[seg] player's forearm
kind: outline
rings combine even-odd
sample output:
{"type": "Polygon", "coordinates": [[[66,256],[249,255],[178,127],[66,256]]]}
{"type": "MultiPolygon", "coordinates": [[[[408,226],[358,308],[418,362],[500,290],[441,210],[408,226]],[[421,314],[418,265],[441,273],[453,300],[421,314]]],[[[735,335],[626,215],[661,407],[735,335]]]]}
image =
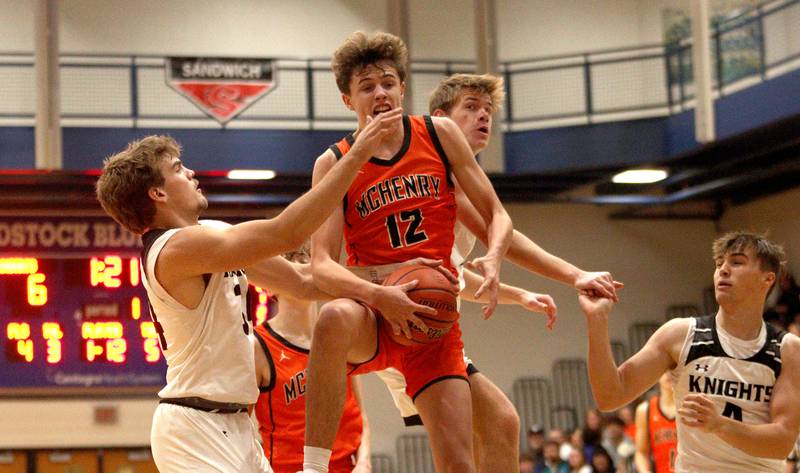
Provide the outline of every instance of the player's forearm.
{"type": "MultiPolygon", "coordinates": [[[[465,300],[481,303],[487,303],[491,300],[489,294],[484,292],[478,299],[473,296],[483,283],[483,277],[469,270],[464,270],[465,287],[459,295],[465,300]]],[[[519,304],[522,296],[526,291],[520,288],[501,283],[498,292],[498,303],[510,305],[519,304]]]]}
{"type": "Polygon", "coordinates": [[[641,452],[637,450],[635,454],[634,461],[635,467],[637,472],[642,473],[651,473],[651,467],[650,462],[648,456],[646,452],[641,452]]]}
{"type": "Polygon", "coordinates": [[[509,215],[501,208],[492,214],[492,218],[487,230],[488,241],[487,244],[487,256],[496,257],[501,260],[505,256],[513,238],[513,226],[509,215]]]}
{"type": "Polygon", "coordinates": [[[525,269],[547,278],[572,286],[583,271],[560,258],[549,253],[519,231],[514,230],[511,244],[506,255],[507,259],[525,269]]]}
{"type": "Polygon", "coordinates": [[[603,411],[610,411],[621,407],[627,402],[624,398],[624,392],[622,380],[614,360],[610,345],[610,340],[608,332],[608,318],[601,316],[587,317],[588,349],[587,359],[589,379],[598,408],[603,411]]]}
{"type": "Polygon", "coordinates": [[[779,423],[761,424],[749,424],[723,417],[720,427],[714,433],[729,444],[753,456],[777,459],[784,459],[790,454],[797,436],[797,432],[793,432],[779,423]]]}
{"type": "Polygon", "coordinates": [[[315,285],[322,291],[338,298],[347,298],[368,303],[373,305],[374,299],[374,294],[380,286],[364,280],[360,278],[330,258],[314,258],[311,265],[312,273],[315,285]]]}
{"type": "Polygon", "coordinates": [[[292,248],[298,247],[316,230],[320,227],[335,209],[342,205],[343,198],[350,184],[363,164],[363,159],[357,156],[350,156],[351,152],[336,163],[319,182],[314,184],[312,189],[290,204],[276,219],[280,221],[286,237],[297,243],[292,245],[292,248]]]}

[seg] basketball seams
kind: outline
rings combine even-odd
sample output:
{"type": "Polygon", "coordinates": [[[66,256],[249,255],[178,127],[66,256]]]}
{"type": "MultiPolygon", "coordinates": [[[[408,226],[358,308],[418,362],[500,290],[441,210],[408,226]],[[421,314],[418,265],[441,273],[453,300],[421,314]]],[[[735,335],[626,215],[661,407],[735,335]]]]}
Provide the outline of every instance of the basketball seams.
{"type": "Polygon", "coordinates": [[[458,297],[458,294],[455,292],[447,289],[434,287],[417,287],[406,291],[406,294],[409,294],[420,291],[428,291],[443,292],[451,295],[454,297],[458,297]]]}

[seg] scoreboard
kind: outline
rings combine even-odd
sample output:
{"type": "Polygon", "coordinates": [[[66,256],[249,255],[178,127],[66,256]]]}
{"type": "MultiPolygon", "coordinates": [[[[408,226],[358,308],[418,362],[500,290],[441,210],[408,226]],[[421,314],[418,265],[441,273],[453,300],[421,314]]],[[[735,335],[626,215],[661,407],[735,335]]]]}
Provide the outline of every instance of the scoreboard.
{"type": "MultiPolygon", "coordinates": [[[[98,391],[119,394],[155,392],[164,385],[166,368],[140,276],[140,238],[126,231],[110,219],[96,218],[0,218],[0,343],[4,346],[0,358],[0,395],[57,395],[98,391]]],[[[266,290],[251,287],[253,322],[259,322],[267,317],[269,296],[266,290]]]]}

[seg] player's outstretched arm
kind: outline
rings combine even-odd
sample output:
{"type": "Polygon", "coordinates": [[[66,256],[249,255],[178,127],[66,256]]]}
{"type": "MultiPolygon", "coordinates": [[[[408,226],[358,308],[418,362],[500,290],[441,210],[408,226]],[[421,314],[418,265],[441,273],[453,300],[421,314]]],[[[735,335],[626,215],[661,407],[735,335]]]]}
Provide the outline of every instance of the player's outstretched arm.
{"type": "MultiPolygon", "coordinates": [[[[518,287],[501,283],[498,292],[498,303],[506,305],[519,305],[526,309],[531,311],[545,314],[547,317],[547,328],[552,329],[555,324],[557,315],[557,308],[551,296],[544,294],[534,293],[518,287]]],[[[465,286],[460,295],[465,300],[480,303],[487,303],[489,299],[488,295],[484,293],[480,298],[475,298],[474,294],[482,283],[483,279],[480,275],[469,270],[465,269],[463,273],[465,282],[465,286]]]]}
{"type": "Polygon", "coordinates": [[[728,443],[750,455],[776,459],[785,459],[790,453],[797,438],[800,427],[800,404],[797,400],[797,394],[800,390],[800,339],[792,335],[786,335],[782,341],[781,352],[782,366],[780,375],[774,386],[770,403],[770,412],[771,422],[764,424],[751,424],[723,417],[709,398],[702,394],[688,394],[677,411],[681,423],[692,428],[700,428],[707,432],[715,434],[728,443]]]}
{"type": "Polygon", "coordinates": [[[612,411],[629,403],[656,383],[662,374],[676,365],[682,343],[688,331],[690,319],[673,319],[663,325],[654,333],[641,350],[627,360],[618,369],[613,358],[608,331],[608,318],[614,303],[609,299],[580,294],[579,299],[580,306],[586,316],[589,347],[587,357],[589,379],[598,408],[603,411],[612,411]]]}
{"type": "MultiPolygon", "coordinates": [[[[617,301],[616,290],[623,287],[622,283],[614,280],[609,272],[591,272],[585,271],[562,259],[549,253],[519,231],[514,230],[511,243],[506,254],[506,259],[529,271],[545,277],[571,286],[580,291],[592,291],[600,295],[617,301]]],[[[456,196],[458,208],[458,219],[477,237],[486,245],[488,240],[487,227],[481,216],[471,203],[457,181],[456,184],[456,196]]]]}
{"type": "Polygon", "coordinates": [[[275,256],[261,261],[251,266],[245,268],[248,280],[255,285],[265,288],[276,294],[286,294],[297,299],[312,301],[323,301],[332,300],[332,296],[318,289],[314,282],[310,265],[291,262],[280,256],[275,256]]]}
{"type": "Polygon", "coordinates": [[[156,270],[159,281],[175,282],[192,276],[237,269],[251,265],[262,259],[299,247],[325,220],[331,212],[339,206],[347,188],[363,165],[371,157],[375,144],[391,130],[402,117],[401,112],[382,114],[365,127],[360,146],[355,145],[348,155],[335,164],[313,189],[294,201],[275,218],[249,221],[222,229],[199,225],[184,228],[169,240],[159,256],[156,270]]]}
{"type": "Polygon", "coordinates": [[[647,419],[648,413],[648,401],[644,401],[637,406],[635,414],[635,423],[636,427],[635,440],[635,451],[634,462],[637,473],[651,473],[652,469],[650,461],[650,451],[648,425],[647,419]]]}
{"type": "Polygon", "coordinates": [[[445,117],[432,117],[433,123],[454,175],[465,191],[468,198],[486,225],[487,252],[485,256],[473,260],[471,267],[478,270],[485,278],[475,297],[479,297],[486,290],[490,295],[490,301],[484,312],[484,316],[490,316],[497,303],[496,296],[499,285],[499,274],[502,260],[505,255],[512,238],[513,228],[511,220],[499,200],[487,176],[478,165],[463,133],[453,121],[445,117]]]}
{"type": "MultiPolygon", "coordinates": [[[[414,281],[398,286],[382,286],[361,279],[339,264],[342,240],[344,216],[340,198],[336,209],[326,221],[312,236],[311,266],[315,284],[323,291],[336,297],[347,298],[364,302],[380,311],[397,335],[402,331],[409,339],[411,335],[407,320],[421,327],[426,327],[423,321],[413,313],[417,312],[435,314],[436,310],[411,301],[405,293],[417,285],[414,281]]],[[[312,187],[324,179],[327,174],[335,166],[335,156],[328,150],[315,163],[312,181],[312,187]]]]}

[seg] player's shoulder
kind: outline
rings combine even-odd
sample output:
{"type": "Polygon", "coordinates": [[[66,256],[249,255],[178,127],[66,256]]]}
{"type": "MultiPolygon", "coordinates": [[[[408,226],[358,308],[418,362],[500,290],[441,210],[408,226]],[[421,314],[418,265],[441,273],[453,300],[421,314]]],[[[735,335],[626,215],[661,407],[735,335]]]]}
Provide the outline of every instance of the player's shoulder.
{"type": "Polygon", "coordinates": [[[695,318],[691,317],[683,317],[681,318],[673,318],[663,324],[656,332],[669,339],[676,338],[683,339],[688,333],[691,328],[695,326],[696,322],[695,318]]]}
{"type": "Polygon", "coordinates": [[[208,219],[203,219],[198,221],[200,225],[205,227],[219,229],[223,229],[233,226],[226,222],[218,220],[208,219]]]}
{"type": "Polygon", "coordinates": [[[783,337],[780,343],[781,345],[781,358],[784,362],[788,361],[795,366],[800,366],[800,337],[791,333],[786,333],[783,337]]]}
{"type": "Polygon", "coordinates": [[[430,118],[431,122],[436,130],[437,134],[441,135],[442,133],[447,134],[461,131],[457,124],[450,118],[445,116],[431,116],[430,118]]]}
{"type": "Polygon", "coordinates": [[[339,159],[332,149],[328,148],[320,155],[316,158],[314,166],[314,170],[323,169],[327,170],[334,166],[339,159]]]}

